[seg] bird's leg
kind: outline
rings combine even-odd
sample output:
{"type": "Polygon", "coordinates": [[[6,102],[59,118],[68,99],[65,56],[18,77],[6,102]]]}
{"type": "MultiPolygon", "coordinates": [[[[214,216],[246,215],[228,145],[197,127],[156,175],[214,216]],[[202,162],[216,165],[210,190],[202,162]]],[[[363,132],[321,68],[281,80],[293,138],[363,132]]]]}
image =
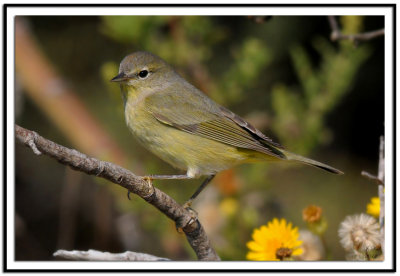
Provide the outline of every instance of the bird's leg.
{"type": "Polygon", "coordinates": [[[183,207],[186,209],[190,208],[191,205],[193,201],[201,192],[211,181],[215,176],[216,175],[211,175],[207,177],[197,189],[191,197],[184,203],[183,207]]]}
{"type": "MultiPolygon", "coordinates": [[[[192,179],[193,177],[189,175],[149,175],[147,176],[143,176],[142,178],[150,184],[152,184],[152,180],[160,180],[164,179],[165,180],[182,179],[192,179]]],[[[128,191],[127,196],[129,200],[131,199],[130,196],[130,191],[128,191]]]]}
{"type": "Polygon", "coordinates": [[[162,179],[166,180],[183,179],[191,179],[194,177],[187,175],[149,175],[147,176],[143,176],[142,178],[146,180],[162,180],[162,179]]]}
{"type": "MultiPolygon", "coordinates": [[[[191,219],[189,223],[193,221],[196,221],[198,216],[196,211],[191,208],[190,207],[193,201],[201,192],[211,181],[215,176],[216,175],[211,175],[207,177],[197,189],[193,195],[184,203],[182,207],[186,209],[190,212],[191,216],[191,219]]],[[[181,227],[177,225],[176,228],[179,233],[181,233],[183,232],[182,227],[181,227]]]]}

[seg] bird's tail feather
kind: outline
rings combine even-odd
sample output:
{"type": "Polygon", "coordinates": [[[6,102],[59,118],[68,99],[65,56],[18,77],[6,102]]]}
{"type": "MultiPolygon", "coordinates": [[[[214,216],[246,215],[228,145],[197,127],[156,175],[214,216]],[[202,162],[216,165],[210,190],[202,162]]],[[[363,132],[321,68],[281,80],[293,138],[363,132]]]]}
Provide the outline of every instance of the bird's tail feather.
{"type": "Polygon", "coordinates": [[[287,151],[283,151],[288,160],[292,160],[296,161],[322,169],[331,173],[338,174],[344,174],[343,172],[339,170],[327,165],[317,161],[298,155],[287,151]]]}

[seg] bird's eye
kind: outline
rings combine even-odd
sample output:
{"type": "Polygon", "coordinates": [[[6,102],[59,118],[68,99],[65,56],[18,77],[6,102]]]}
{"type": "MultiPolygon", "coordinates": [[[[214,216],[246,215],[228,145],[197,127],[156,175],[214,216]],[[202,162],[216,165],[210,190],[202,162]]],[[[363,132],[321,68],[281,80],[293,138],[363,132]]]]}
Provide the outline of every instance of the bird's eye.
{"type": "Polygon", "coordinates": [[[149,72],[147,70],[143,70],[141,71],[140,71],[138,75],[139,75],[139,77],[143,79],[147,77],[149,72]]]}

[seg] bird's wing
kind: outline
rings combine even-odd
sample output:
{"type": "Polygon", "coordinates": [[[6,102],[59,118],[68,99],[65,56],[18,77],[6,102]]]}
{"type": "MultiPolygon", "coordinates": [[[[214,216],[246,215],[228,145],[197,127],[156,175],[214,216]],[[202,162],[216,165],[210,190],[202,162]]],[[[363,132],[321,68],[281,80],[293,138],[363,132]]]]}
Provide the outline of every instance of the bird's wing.
{"type": "Polygon", "coordinates": [[[190,95],[190,97],[185,97],[171,93],[156,93],[146,99],[146,108],[159,122],[189,133],[210,139],[236,147],[253,150],[277,157],[281,159],[286,159],[281,146],[273,141],[243,119],[227,109],[220,106],[203,95],[196,93],[190,95]]]}

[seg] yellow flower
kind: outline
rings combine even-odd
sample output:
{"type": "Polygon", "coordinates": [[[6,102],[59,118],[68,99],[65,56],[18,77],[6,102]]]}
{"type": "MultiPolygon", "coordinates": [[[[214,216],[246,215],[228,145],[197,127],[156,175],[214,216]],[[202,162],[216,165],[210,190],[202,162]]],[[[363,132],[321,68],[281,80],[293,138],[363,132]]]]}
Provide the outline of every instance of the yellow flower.
{"type": "Polygon", "coordinates": [[[266,225],[264,225],[259,228],[254,230],[252,234],[252,241],[247,242],[247,246],[250,250],[245,259],[259,261],[276,261],[289,259],[292,256],[298,255],[302,254],[302,249],[298,246],[302,245],[302,241],[298,240],[299,234],[297,227],[292,228],[292,223],[287,223],[285,219],[277,220],[279,219],[275,218],[266,225]]]}
{"type": "Polygon", "coordinates": [[[380,201],[379,197],[373,197],[372,196],[371,201],[368,205],[367,203],[367,210],[366,212],[371,215],[377,218],[379,217],[380,211],[380,201]]]}

